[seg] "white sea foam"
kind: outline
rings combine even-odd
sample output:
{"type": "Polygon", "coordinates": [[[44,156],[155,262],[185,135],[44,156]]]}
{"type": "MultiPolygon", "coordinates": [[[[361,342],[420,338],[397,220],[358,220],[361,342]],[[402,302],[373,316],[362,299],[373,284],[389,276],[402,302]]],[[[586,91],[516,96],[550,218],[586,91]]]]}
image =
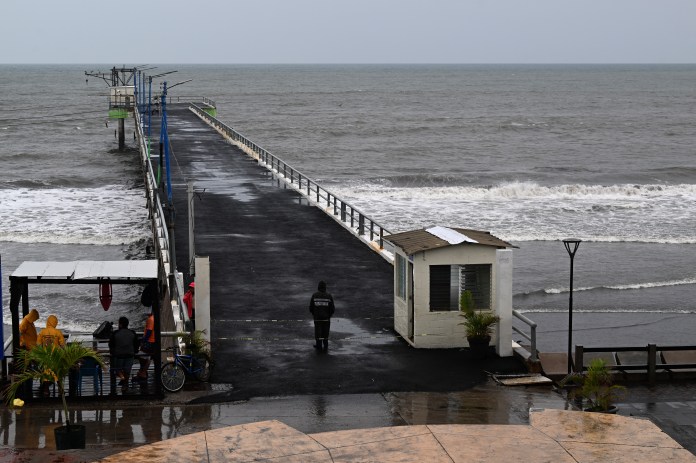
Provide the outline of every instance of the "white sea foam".
{"type": "Polygon", "coordinates": [[[575,184],[569,185],[543,186],[533,182],[512,182],[489,187],[476,186],[422,187],[397,187],[362,181],[333,188],[333,192],[369,215],[392,232],[437,225],[487,230],[510,242],[560,240],[572,234],[586,241],[603,242],[630,242],[675,244],[696,243],[696,184],[664,185],[641,185],[629,184],[608,186],[575,184]]]}
{"type": "MultiPolygon", "coordinates": [[[[647,309],[643,310],[635,309],[610,308],[594,309],[580,309],[574,308],[573,313],[594,313],[601,314],[612,313],[641,314],[696,314],[696,310],[674,309],[647,309]]],[[[517,309],[518,312],[527,314],[540,313],[562,313],[568,309],[567,308],[557,309],[529,308],[531,309],[517,309]]]]}
{"type": "Polygon", "coordinates": [[[393,199],[447,199],[455,197],[462,200],[531,199],[599,199],[674,198],[688,199],[687,197],[696,198],[696,184],[662,185],[643,185],[629,184],[605,186],[576,184],[549,186],[543,186],[533,182],[510,182],[488,187],[480,186],[456,186],[404,188],[385,185],[380,183],[354,182],[355,183],[337,188],[341,194],[353,197],[359,197],[368,195],[388,196],[393,199]]]}
{"type": "MultiPolygon", "coordinates": [[[[630,290],[654,288],[696,284],[696,277],[692,278],[688,278],[677,280],[667,281],[634,283],[618,285],[612,285],[589,287],[574,288],[574,292],[587,291],[602,289],[617,290],[630,290]]],[[[565,287],[563,288],[550,288],[543,291],[547,294],[560,294],[569,292],[569,288],[565,287]]]]}
{"type": "Polygon", "coordinates": [[[125,189],[117,184],[97,188],[33,189],[12,189],[0,191],[2,202],[0,206],[0,241],[28,243],[39,243],[115,245],[135,242],[147,236],[147,212],[142,191],[138,189],[125,189]]]}

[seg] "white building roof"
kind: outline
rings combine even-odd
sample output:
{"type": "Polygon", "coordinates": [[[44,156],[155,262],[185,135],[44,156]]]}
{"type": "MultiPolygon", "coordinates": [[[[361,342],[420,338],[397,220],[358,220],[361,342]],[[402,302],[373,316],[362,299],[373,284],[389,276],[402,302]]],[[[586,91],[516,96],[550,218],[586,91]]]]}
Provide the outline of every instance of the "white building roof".
{"type": "Polygon", "coordinates": [[[66,262],[44,261],[25,261],[12,273],[11,277],[43,279],[69,279],[76,280],[106,278],[151,279],[157,278],[158,270],[157,260],[131,260],[129,261],[76,261],[66,262]]]}

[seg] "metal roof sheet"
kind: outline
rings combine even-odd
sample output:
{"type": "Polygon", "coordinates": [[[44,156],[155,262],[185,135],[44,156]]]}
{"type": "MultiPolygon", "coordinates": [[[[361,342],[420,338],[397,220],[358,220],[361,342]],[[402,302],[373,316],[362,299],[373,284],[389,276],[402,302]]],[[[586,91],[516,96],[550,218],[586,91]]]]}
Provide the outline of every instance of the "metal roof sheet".
{"type": "Polygon", "coordinates": [[[56,279],[72,279],[123,278],[142,279],[157,278],[158,265],[156,260],[134,260],[130,261],[96,261],[46,262],[26,261],[21,263],[11,276],[16,277],[56,279]]]}
{"type": "MultiPolygon", "coordinates": [[[[424,229],[410,231],[389,235],[383,238],[401,248],[408,255],[423,251],[450,246],[464,246],[481,245],[502,248],[514,247],[513,245],[490,234],[490,232],[459,228],[451,228],[449,229],[468,238],[476,242],[466,241],[456,244],[454,244],[424,229]]],[[[441,232],[443,227],[437,227],[437,233],[442,236],[441,232]]]]}

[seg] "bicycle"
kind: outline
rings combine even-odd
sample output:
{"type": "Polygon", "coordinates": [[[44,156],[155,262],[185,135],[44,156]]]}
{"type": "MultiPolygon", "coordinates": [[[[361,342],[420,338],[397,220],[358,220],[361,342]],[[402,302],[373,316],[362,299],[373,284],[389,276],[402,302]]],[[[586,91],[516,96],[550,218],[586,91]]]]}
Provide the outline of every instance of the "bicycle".
{"type": "Polygon", "coordinates": [[[161,382],[163,387],[170,392],[177,392],[183,388],[187,376],[192,376],[201,381],[208,381],[211,375],[212,365],[208,355],[204,353],[200,353],[196,355],[188,354],[179,354],[176,347],[173,347],[174,360],[163,365],[161,373],[161,382]]]}

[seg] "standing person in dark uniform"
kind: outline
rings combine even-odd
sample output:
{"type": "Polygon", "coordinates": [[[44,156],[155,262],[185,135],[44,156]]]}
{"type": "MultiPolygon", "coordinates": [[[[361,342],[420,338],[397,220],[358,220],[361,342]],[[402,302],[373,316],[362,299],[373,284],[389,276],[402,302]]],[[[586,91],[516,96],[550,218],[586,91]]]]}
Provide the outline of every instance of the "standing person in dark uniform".
{"type": "Polygon", "coordinates": [[[315,330],[315,343],[314,347],[319,350],[328,351],[328,342],[330,327],[330,319],[334,313],[335,309],[333,298],[330,293],[326,292],[326,282],[320,281],[318,285],[318,291],[312,295],[309,306],[309,310],[313,314],[315,330]]]}
{"type": "Polygon", "coordinates": [[[127,389],[135,355],[138,351],[140,342],[136,333],[132,330],[128,328],[129,324],[129,319],[123,316],[118,319],[118,330],[114,331],[111,336],[109,341],[109,345],[111,360],[111,367],[121,386],[127,389]]]}

